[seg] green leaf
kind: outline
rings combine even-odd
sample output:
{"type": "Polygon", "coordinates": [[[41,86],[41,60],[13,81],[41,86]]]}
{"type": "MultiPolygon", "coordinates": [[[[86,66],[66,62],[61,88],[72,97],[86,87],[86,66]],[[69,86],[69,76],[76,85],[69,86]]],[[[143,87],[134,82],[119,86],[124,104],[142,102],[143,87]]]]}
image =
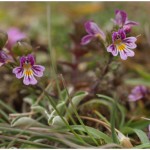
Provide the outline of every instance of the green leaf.
{"type": "MultiPolygon", "coordinates": [[[[93,136],[98,139],[102,139],[107,143],[112,143],[112,141],[111,137],[110,137],[102,132],[98,130],[91,127],[86,126],[87,129],[89,133],[93,136]]],[[[83,126],[79,125],[72,125],[71,127],[72,129],[85,132],[85,128],[84,130],[83,126]]]]}
{"type": "Polygon", "coordinates": [[[111,123],[111,129],[113,142],[117,144],[119,143],[115,129],[115,124],[116,110],[116,103],[113,103],[113,108],[111,112],[110,125],[111,123]]]}
{"type": "Polygon", "coordinates": [[[110,103],[111,101],[111,107],[113,102],[114,103],[115,102],[116,103],[116,107],[117,107],[121,114],[120,120],[121,118],[120,124],[120,128],[124,125],[125,117],[125,111],[126,111],[124,107],[118,103],[112,98],[105,95],[99,94],[97,94],[98,97],[108,100],[110,103]]]}
{"type": "Polygon", "coordinates": [[[30,126],[35,127],[43,127],[44,125],[31,118],[27,117],[22,117],[18,119],[10,125],[13,127],[26,127],[27,126],[32,127],[30,126]]]}
{"type": "Polygon", "coordinates": [[[0,106],[4,107],[4,108],[13,113],[16,113],[16,111],[8,105],[7,104],[2,101],[4,100],[0,100],[0,106]]]}
{"type": "Polygon", "coordinates": [[[135,148],[139,149],[150,148],[150,143],[145,143],[147,144],[143,144],[133,147],[135,150],[135,148]]]}
{"type": "MultiPolygon", "coordinates": [[[[59,126],[65,126],[65,124],[63,120],[62,120],[60,116],[55,116],[52,121],[52,125],[59,126]]],[[[63,117],[66,121],[67,123],[67,120],[63,117]]]]}
{"type": "Polygon", "coordinates": [[[0,31],[0,49],[2,49],[5,45],[8,39],[8,36],[6,32],[0,31]]]}
{"type": "Polygon", "coordinates": [[[149,140],[147,135],[146,134],[146,133],[139,129],[128,127],[124,127],[122,130],[123,133],[126,134],[131,134],[136,133],[140,140],[142,144],[149,143],[149,140]]]}
{"type": "Polygon", "coordinates": [[[70,102],[68,107],[68,111],[66,112],[65,117],[68,118],[69,116],[68,112],[69,110],[70,115],[71,114],[75,111],[74,110],[72,106],[73,103],[73,105],[76,109],[78,105],[84,97],[88,95],[88,93],[86,92],[80,92],[76,93],[76,94],[72,99],[72,105],[71,103],[71,102],[70,102]]]}
{"type": "Polygon", "coordinates": [[[141,130],[137,129],[133,129],[134,131],[138,136],[139,137],[142,144],[149,143],[150,143],[148,138],[149,137],[145,134],[146,133],[141,130]]]}

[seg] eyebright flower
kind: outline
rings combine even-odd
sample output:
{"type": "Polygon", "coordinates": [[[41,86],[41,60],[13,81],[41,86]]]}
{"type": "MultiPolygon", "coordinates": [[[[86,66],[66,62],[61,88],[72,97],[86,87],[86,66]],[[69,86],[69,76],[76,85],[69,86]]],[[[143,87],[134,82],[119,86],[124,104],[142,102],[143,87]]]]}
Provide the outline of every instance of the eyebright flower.
{"type": "Polygon", "coordinates": [[[107,47],[107,51],[112,53],[113,56],[117,56],[119,52],[120,54],[121,59],[126,60],[128,56],[131,57],[135,56],[134,55],[134,52],[130,49],[135,49],[136,47],[135,41],[138,40],[134,37],[126,37],[126,34],[124,30],[123,29],[119,29],[118,32],[113,32],[112,37],[112,41],[113,43],[109,46],[107,47]]]}
{"type": "Polygon", "coordinates": [[[115,15],[115,20],[113,20],[115,24],[117,24],[119,27],[124,29],[126,33],[130,32],[131,31],[131,27],[134,26],[138,25],[138,23],[133,21],[128,20],[128,16],[127,16],[126,12],[120,10],[116,10],[115,13],[116,17],[115,15]]]}
{"type": "Polygon", "coordinates": [[[13,69],[13,73],[16,74],[16,78],[20,79],[20,78],[24,77],[23,82],[26,85],[30,85],[30,84],[34,85],[38,82],[37,81],[34,76],[38,77],[42,77],[43,76],[43,72],[45,69],[46,68],[40,65],[35,65],[35,60],[32,54],[29,54],[29,55],[25,57],[26,56],[22,56],[20,59],[20,66],[13,69]]]}
{"type": "Polygon", "coordinates": [[[89,35],[85,35],[81,40],[81,45],[85,45],[89,43],[92,39],[97,37],[98,38],[102,38],[100,39],[105,40],[106,37],[103,31],[99,28],[97,24],[91,21],[88,21],[84,24],[85,28],[85,29],[88,34],[89,35]]]}
{"type": "Polygon", "coordinates": [[[24,33],[22,33],[18,28],[12,27],[14,28],[10,28],[7,32],[8,36],[8,41],[6,47],[9,49],[11,49],[14,44],[18,41],[24,39],[26,37],[24,33]]]}
{"type": "Polygon", "coordinates": [[[13,61],[13,59],[10,55],[5,52],[6,51],[1,50],[0,53],[0,67],[5,64],[9,62],[13,61]]]}
{"type": "Polygon", "coordinates": [[[128,97],[130,102],[131,101],[136,101],[141,99],[145,97],[145,96],[148,92],[148,89],[144,86],[140,85],[135,87],[134,86],[133,90],[132,90],[130,95],[128,97]]]}

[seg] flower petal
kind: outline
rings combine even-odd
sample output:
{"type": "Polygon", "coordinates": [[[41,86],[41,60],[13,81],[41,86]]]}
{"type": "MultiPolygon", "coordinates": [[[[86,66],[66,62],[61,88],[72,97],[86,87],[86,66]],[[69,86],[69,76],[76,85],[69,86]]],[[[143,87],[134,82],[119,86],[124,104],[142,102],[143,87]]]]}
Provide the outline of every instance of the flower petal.
{"type": "Polygon", "coordinates": [[[143,96],[140,94],[131,94],[128,96],[129,100],[130,101],[135,101],[140,100],[143,96]]]}
{"type": "Polygon", "coordinates": [[[116,14],[115,19],[116,24],[120,26],[121,27],[124,25],[127,19],[127,15],[126,12],[120,10],[116,10],[115,13],[116,14]]]}
{"type": "Polygon", "coordinates": [[[33,75],[29,76],[24,76],[23,84],[24,83],[26,85],[31,85],[29,84],[33,85],[37,84],[37,81],[33,75]]]}
{"type": "Polygon", "coordinates": [[[127,56],[124,50],[120,51],[119,51],[121,59],[124,60],[128,59],[127,58],[127,56]]]}
{"type": "Polygon", "coordinates": [[[23,68],[21,67],[17,67],[13,69],[13,73],[17,76],[15,77],[19,79],[21,78],[25,75],[23,73],[23,68]]]}
{"type": "Polygon", "coordinates": [[[1,66],[6,63],[9,62],[13,62],[13,60],[12,56],[6,53],[5,51],[1,50],[0,53],[0,66],[1,66]]]}
{"type": "Polygon", "coordinates": [[[119,29],[118,32],[119,35],[122,40],[126,38],[126,34],[124,30],[123,29],[119,29]]]}
{"type": "Polygon", "coordinates": [[[132,57],[135,55],[134,51],[131,50],[126,48],[125,50],[124,50],[127,56],[132,57]]]}
{"type": "Polygon", "coordinates": [[[28,60],[32,66],[34,65],[35,61],[34,56],[31,54],[30,53],[27,57],[28,60]]]}
{"type": "Polygon", "coordinates": [[[24,56],[23,55],[20,59],[20,66],[23,66],[26,61],[26,57],[24,56]]]}
{"type": "Polygon", "coordinates": [[[134,49],[138,46],[135,44],[135,41],[138,40],[134,37],[127,37],[129,38],[125,38],[123,41],[127,46],[129,49],[134,49]]]}
{"type": "Polygon", "coordinates": [[[117,56],[118,54],[118,50],[117,50],[115,45],[113,44],[111,44],[111,45],[107,47],[107,51],[112,53],[113,56],[117,56]]]}
{"type": "Polygon", "coordinates": [[[97,24],[91,21],[87,21],[85,24],[85,28],[88,34],[93,35],[100,34],[100,35],[104,41],[106,37],[103,31],[99,28],[97,24]]]}
{"type": "Polygon", "coordinates": [[[132,26],[140,25],[138,24],[140,23],[132,21],[128,20],[125,22],[125,25],[132,26]]]}
{"type": "Polygon", "coordinates": [[[38,77],[42,77],[43,76],[43,72],[45,69],[46,68],[40,65],[35,65],[32,67],[33,73],[34,75],[38,77]]]}
{"type": "Polygon", "coordinates": [[[131,26],[125,25],[124,24],[123,28],[125,32],[125,33],[129,33],[131,30],[131,26]]]}
{"type": "Polygon", "coordinates": [[[87,44],[92,40],[93,36],[94,35],[88,35],[84,36],[81,40],[81,45],[86,45],[87,44]]]}
{"type": "Polygon", "coordinates": [[[114,42],[118,37],[118,32],[113,32],[112,35],[112,41],[114,42]]]}

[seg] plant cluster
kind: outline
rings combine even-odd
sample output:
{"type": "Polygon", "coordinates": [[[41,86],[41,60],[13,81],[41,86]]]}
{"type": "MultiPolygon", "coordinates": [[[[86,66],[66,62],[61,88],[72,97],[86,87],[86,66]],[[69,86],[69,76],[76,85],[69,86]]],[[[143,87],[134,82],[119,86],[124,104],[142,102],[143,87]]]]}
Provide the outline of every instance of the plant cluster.
{"type": "MultiPolygon", "coordinates": [[[[149,119],[145,117],[142,119],[138,112],[150,105],[148,102],[150,93],[148,87],[141,85],[134,86],[129,94],[123,80],[125,72],[120,60],[127,61],[128,57],[134,57],[136,52],[138,36],[134,36],[131,31],[133,27],[140,24],[129,20],[126,12],[119,10],[115,10],[115,19],[112,19],[113,27],[110,31],[104,31],[93,21],[87,21],[83,20],[75,23],[75,33],[69,34],[72,41],[71,45],[66,48],[70,53],[69,61],[60,60],[54,65],[52,53],[51,52],[52,69],[51,73],[55,76],[42,84],[43,80],[38,78],[43,77],[48,68],[43,65],[36,65],[33,49],[25,34],[16,28],[12,28],[6,33],[0,31],[0,67],[6,67],[17,79],[23,79],[24,88],[28,89],[23,101],[28,106],[24,106],[24,112],[18,113],[13,109],[2,101],[0,101],[0,105],[5,111],[0,111],[2,118],[0,122],[5,122],[5,124],[0,123],[0,147],[43,148],[93,148],[97,147],[102,148],[149,148],[150,144],[149,140],[150,134],[149,119]],[[55,73],[57,68],[59,73],[55,73]],[[136,111],[136,105],[139,108],[136,111]],[[133,112],[133,116],[129,113],[133,112]]],[[[144,116],[149,114],[147,112],[143,112],[144,116]]]]}

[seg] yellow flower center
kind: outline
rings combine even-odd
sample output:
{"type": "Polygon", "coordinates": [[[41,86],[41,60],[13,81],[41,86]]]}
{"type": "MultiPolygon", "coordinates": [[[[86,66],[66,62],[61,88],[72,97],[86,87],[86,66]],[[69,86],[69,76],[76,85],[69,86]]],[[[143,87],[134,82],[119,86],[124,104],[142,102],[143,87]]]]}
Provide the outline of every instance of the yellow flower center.
{"type": "Polygon", "coordinates": [[[24,65],[23,63],[24,73],[26,76],[30,76],[34,73],[33,72],[31,68],[31,64],[29,63],[25,63],[24,65]]]}
{"type": "Polygon", "coordinates": [[[114,43],[117,47],[117,50],[122,51],[126,49],[126,45],[123,43],[121,39],[117,39],[117,41],[116,39],[114,43]]]}

